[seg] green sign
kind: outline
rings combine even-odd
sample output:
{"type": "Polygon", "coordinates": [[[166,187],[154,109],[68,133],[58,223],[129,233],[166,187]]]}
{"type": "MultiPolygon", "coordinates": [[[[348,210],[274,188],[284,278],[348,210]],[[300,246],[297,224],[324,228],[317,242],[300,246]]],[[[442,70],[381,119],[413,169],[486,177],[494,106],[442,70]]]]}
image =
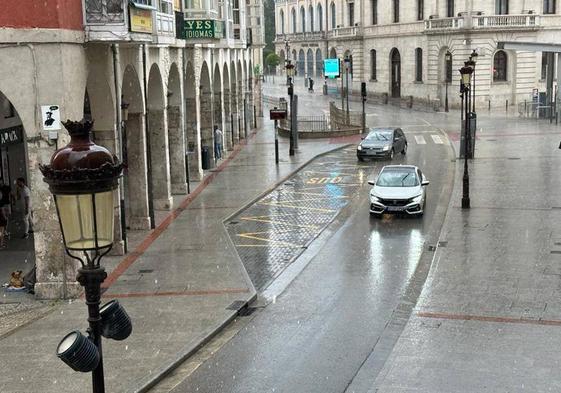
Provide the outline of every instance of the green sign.
{"type": "Polygon", "coordinates": [[[21,143],[23,142],[23,127],[21,126],[17,126],[4,129],[0,129],[0,145],[5,145],[21,143]]]}
{"type": "Polygon", "coordinates": [[[224,37],[223,30],[223,21],[211,20],[184,20],[184,32],[185,36],[184,38],[188,40],[193,39],[220,39],[224,37]]]}

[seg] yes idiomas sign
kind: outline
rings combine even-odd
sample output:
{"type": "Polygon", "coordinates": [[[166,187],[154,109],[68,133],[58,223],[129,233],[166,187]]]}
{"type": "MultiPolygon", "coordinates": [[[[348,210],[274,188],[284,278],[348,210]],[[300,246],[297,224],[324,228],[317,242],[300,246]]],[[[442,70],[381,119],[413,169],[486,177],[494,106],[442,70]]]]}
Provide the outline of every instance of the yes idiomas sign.
{"type": "Polygon", "coordinates": [[[184,23],[184,29],[185,39],[220,39],[224,37],[223,28],[223,22],[215,20],[185,20],[184,23]]]}

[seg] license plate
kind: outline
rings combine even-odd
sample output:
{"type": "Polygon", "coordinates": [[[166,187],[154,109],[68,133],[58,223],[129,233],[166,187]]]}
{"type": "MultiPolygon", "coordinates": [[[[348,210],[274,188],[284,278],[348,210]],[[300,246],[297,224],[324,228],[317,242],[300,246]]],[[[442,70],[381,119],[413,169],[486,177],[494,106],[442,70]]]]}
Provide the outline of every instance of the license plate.
{"type": "Polygon", "coordinates": [[[399,211],[403,211],[404,209],[403,207],[395,206],[388,206],[386,209],[387,211],[392,212],[399,211]]]}

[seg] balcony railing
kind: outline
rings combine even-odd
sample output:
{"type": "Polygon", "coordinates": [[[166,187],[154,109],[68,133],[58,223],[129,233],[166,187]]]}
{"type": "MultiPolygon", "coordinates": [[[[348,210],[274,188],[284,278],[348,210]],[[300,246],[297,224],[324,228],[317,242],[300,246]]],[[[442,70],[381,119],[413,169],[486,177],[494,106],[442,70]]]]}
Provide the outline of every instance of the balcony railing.
{"type": "Polygon", "coordinates": [[[539,15],[526,14],[522,15],[504,15],[482,16],[477,16],[473,17],[473,26],[475,29],[496,28],[527,28],[525,27],[535,28],[540,26],[540,19],[539,15]]]}
{"type": "Polygon", "coordinates": [[[362,28],[357,26],[354,26],[350,27],[343,27],[332,30],[328,33],[329,38],[340,38],[353,37],[362,35],[362,28]]]}
{"type": "Polygon", "coordinates": [[[121,24],[125,22],[125,15],[127,4],[127,0],[85,0],[85,5],[86,23],[91,24],[121,24]]]}
{"type": "Polygon", "coordinates": [[[291,34],[276,34],[276,42],[284,42],[285,38],[291,41],[309,41],[320,40],[325,39],[325,31],[318,31],[314,32],[295,33],[291,34]]]}
{"type": "Polygon", "coordinates": [[[452,17],[450,18],[430,19],[425,21],[425,30],[451,30],[462,29],[464,26],[464,17],[452,17]]]}

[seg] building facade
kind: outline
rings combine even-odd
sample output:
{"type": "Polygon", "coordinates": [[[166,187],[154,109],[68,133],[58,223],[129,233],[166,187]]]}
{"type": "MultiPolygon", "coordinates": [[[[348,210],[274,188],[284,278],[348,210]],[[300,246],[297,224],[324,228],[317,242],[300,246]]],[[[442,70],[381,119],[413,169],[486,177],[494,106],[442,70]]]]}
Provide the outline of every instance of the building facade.
{"type": "Polygon", "coordinates": [[[230,150],[245,137],[253,122],[253,109],[259,110],[262,31],[261,23],[263,10],[258,4],[238,0],[62,0],[20,0],[0,15],[0,99],[1,181],[13,184],[17,177],[24,177],[30,186],[35,228],[28,250],[35,260],[37,279],[35,290],[37,298],[73,297],[81,290],[75,279],[77,266],[64,252],[54,203],[39,170],[39,164],[47,163],[55,150],[65,145],[68,138],[59,120],[89,118],[94,120],[94,138],[98,144],[108,147],[127,165],[117,197],[119,205],[115,212],[115,252],[123,255],[126,229],[149,229],[154,226],[154,210],[169,210],[173,208],[172,194],[187,194],[187,180],[200,180],[206,170],[214,165],[214,125],[224,130],[223,146],[230,150]]]}
{"type": "Polygon", "coordinates": [[[534,89],[545,91],[545,80],[555,74],[555,61],[552,53],[501,50],[498,43],[504,41],[557,43],[561,34],[560,0],[289,0],[275,0],[276,53],[282,58],[295,62],[299,76],[321,77],[323,58],[349,58],[353,90],[359,88],[360,82],[366,82],[370,94],[406,99],[412,97],[416,100],[427,100],[443,106],[447,88],[451,106],[459,106],[459,70],[474,50],[478,53],[476,69],[476,106],[502,106],[530,100],[534,89]]]}

